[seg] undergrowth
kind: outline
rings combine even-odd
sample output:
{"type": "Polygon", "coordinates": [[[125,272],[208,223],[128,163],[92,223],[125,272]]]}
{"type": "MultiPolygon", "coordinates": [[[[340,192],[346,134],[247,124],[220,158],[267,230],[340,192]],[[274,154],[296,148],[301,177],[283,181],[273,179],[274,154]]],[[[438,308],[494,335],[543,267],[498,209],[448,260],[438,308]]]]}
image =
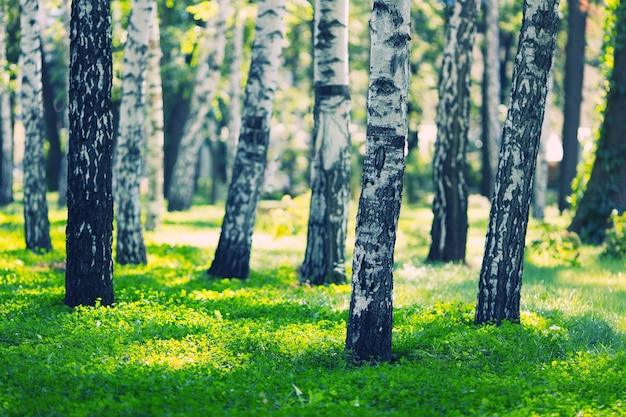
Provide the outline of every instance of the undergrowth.
{"type": "MultiPolygon", "coordinates": [[[[158,232],[145,234],[150,258],[147,266],[115,266],[115,306],[67,308],[64,304],[64,213],[52,212],[53,252],[37,256],[23,249],[23,230],[18,204],[0,213],[0,233],[3,251],[0,257],[0,416],[258,416],[378,416],[559,415],[568,416],[625,415],[626,355],[625,350],[626,260],[599,256],[600,249],[579,245],[577,262],[560,262],[540,251],[529,250],[524,268],[522,325],[474,326],[473,319],[478,266],[423,264],[428,242],[429,211],[421,207],[403,207],[396,257],[393,363],[355,367],[343,351],[349,298],[349,284],[318,287],[299,285],[296,271],[303,255],[305,231],[288,207],[289,228],[276,233],[277,206],[264,211],[275,218],[260,220],[253,247],[253,271],[249,280],[210,280],[206,274],[217,240],[221,211],[210,207],[196,207],[186,215],[167,215],[165,223],[158,232]]],[[[479,242],[486,226],[484,206],[470,210],[470,241],[479,242]]],[[[528,240],[539,239],[547,228],[532,223],[528,240]]],[[[480,242],[468,249],[470,257],[480,257],[480,242]]]]}

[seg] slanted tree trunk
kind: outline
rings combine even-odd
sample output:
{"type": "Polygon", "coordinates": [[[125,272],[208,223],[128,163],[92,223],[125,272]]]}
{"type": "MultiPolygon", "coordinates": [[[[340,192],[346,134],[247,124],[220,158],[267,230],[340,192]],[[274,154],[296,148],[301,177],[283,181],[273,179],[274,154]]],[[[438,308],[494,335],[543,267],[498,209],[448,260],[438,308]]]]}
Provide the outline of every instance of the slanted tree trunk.
{"type": "Polygon", "coordinates": [[[148,191],[146,197],[145,222],[144,226],[146,230],[151,231],[155,230],[161,221],[164,197],[164,149],[164,122],[162,88],[161,71],[160,62],[162,54],[160,46],[160,34],[157,10],[156,6],[151,15],[146,72],[145,73],[146,119],[145,127],[146,141],[145,149],[146,171],[148,182],[148,191]]]}
{"type": "Polygon", "coordinates": [[[9,86],[10,78],[10,74],[8,70],[8,64],[6,46],[6,29],[8,21],[7,5],[5,1],[0,4],[0,108],[0,139],[2,145],[0,149],[0,206],[6,205],[10,203],[14,200],[13,191],[13,144],[12,117],[9,86]]]}
{"type": "Polygon", "coordinates": [[[252,47],[252,58],[245,93],[241,131],[226,203],[226,210],[219,240],[214,259],[207,273],[213,276],[244,279],[248,277],[253,230],[267,161],[270,127],[282,45],[285,8],[285,0],[259,0],[255,38],[252,47]]]}
{"type": "Polygon", "coordinates": [[[558,24],[558,0],[525,0],[518,49],[515,62],[510,102],[503,132],[503,141],[490,214],[483,261],[480,276],[475,320],[477,324],[493,323],[500,324],[504,319],[518,324],[520,317],[520,296],[524,248],[532,191],[532,182],[539,145],[545,104],[558,24]]]}
{"type": "Polygon", "coordinates": [[[434,216],[431,231],[432,242],[428,256],[428,261],[465,262],[465,257],[468,225],[467,206],[466,158],[469,127],[471,67],[477,15],[477,3],[473,0],[456,0],[452,8],[452,12],[448,19],[446,34],[446,42],[439,84],[439,100],[437,110],[437,136],[433,164],[434,195],[433,208],[434,216]]]}
{"type": "Polygon", "coordinates": [[[626,54],[626,2],[619,2],[615,14],[613,62],[613,69],[608,91],[603,123],[601,127],[593,168],[584,193],[568,230],[578,233],[584,242],[599,244],[604,240],[606,230],[610,225],[610,215],[613,209],[622,214],[626,209],[626,122],[626,54]]]}
{"type": "Polygon", "coordinates": [[[132,7],[127,30],[128,34],[124,50],[122,82],[122,97],[120,107],[119,125],[114,162],[114,192],[116,208],[117,232],[116,261],[121,264],[147,264],[147,255],[143,238],[141,216],[140,183],[142,164],[144,117],[145,110],[142,91],[152,14],[157,6],[153,0],[133,0],[132,7]]]}
{"type": "Polygon", "coordinates": [[[373,5],[370,21],[371,46],[370,51],[370,77],[368,97],[368,120],[366,139],[366,152],[363,165],[362,187],[357,216],[356,241],[354,250],[350,308],[347,326],[346,350],[353,353],[359,361],[391,361],[392,320],[393,257],[402,193],[404,166],[404,150],[408,132],[407,117],[407,102],[409,79],[410,1],[376,0],[373,5]]]}
{"type": "Polygon", "coordinates": [[[563,155],[560,165],[559,190],[558,205],[561,212],[569,207],[568,198],[572,191],[571,184],[576,175],[576,171],[579,158],[580,148],[578,140],[578,131],[580,123],[580,110],[581,106],[585,59],[585,35],[588,4],[588,0],[567,0],[568,6],[568,38],[565,52],[566,60],[565,65],[563,127],[562,139],[563,155]]]}
{"type": "Polygon", "coordinates": [[[212,39],[207,38],[202,47],[201,58],[196,76],[196,83],[192,97],[191,108],[179,146],[175,164],[169,186],[168,199],[168,211],[184,211],[190,209],[195,188],[195,167],[197,166],[199,151],[205,137],[201,133],[201,129],[212,108],[212,104],[218,85],[225,52],[227,20],[229,12],[229,0],[220,0],[218,15],[215,21],[215,33],[212,39]]]}
{"type": "Polygon", "coordinates": [[[497,169],[501,138],[501,126],[499,118],[499,109],[501,93],[500,78],[500,54],[499,7],[499,0],[485,0],[484,6],[485,41],[484,52],[484,67],[482,91],[483,95],[482,114],[482,175],[481,192],[486,197],[491,198],[493,194],[495,176],[497,169]]]}
{"type": "Polygon", "coordinates": [[[21,58],[21,74],[22,80],[21,91],[22,113],[25,136],[25,149],[23,165],[24,177],[24,211],[26,247],[32,251],[48,251],[52,249],[49,228],[48,210],[46,197],[47,187],[46,183],[43,130],[42,82],[41,73],[42,59],[40,45],[40,36],[38,14],[38,0],[21,0],[20,4],[21,24],[21,38],[20,42],[21,58]]]}
{"type": "Polygon", "coordinates": [[[68,163],[68,216],[66,234],[66,285],[65,304],[70,306],[102,304],[111,306],[114,302],[112,244],[113,218],[112,165],[113,120],[111,110],[112,62],[110,11],[108,0],[73,0],[71,8],[69,103],[69,117],[70,121],[68,163]]]}
{"type": "Polygon", "coordinates": [[[314,72],[315,94],[313,146],[313,154],[311,166],[311,186],[312,190],[308,226],[307,244],[304,262],[300,269],[301,279],[316,285],[346,282],[345,261],[345,244],[350,194],[350,102],[348,74],[348,0],[317,0],[315,4],[314,29],[314,72]]]}

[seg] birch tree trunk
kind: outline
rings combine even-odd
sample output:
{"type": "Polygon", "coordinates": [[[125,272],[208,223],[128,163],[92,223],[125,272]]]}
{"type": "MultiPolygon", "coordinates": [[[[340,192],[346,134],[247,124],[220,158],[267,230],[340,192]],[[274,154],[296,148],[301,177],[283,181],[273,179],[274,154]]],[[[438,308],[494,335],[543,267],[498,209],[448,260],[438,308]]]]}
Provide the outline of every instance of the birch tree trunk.
{"type": "Polygon", "coordinates": [[[348,0],[316,0],[314,8],[314,72],[315,94],[313,145],[313,156],[311,166],[311,186],[312,190],[308,226],[307,244],[304,262],[300,269],[301,279],[316,285],[345,282],[346,277],[345,264],[345,244],[350,194],[350,99],[348,75],[348,0]]]}
{"type": "Polygon", "coordinates": [[[489,198],[493,195],[495,176],[497,169],[501,138],[501,129],[499,117],[499,109],[501,93],[500,76],[500,61],[499,0],[486,0],[484,4],[485,34],[484,63],[483,85],[482,90],[483,94],[482,117],[482,182],[481,186],[483,195],[489,198]]]}
{"type": "Polygon", "coordinates": [[[465,262],[468,223],[467,214],[467,204],[468,200],[466,176],[466,158],[469,126],[471,67],[477,15],[477,5],[475,0],[456,0],[452,8],[452,12],[448,19],[446,34],[446,41],[439,84],[439,100],[437,110],[437,136],[433,164],[434,195],[433,208],[434,217],[431,230],[432,241],[428,257],[428,261],[465,262]]]}
{"type": "Polygon", "coordinates": [[[14,201],[13,190],[13,144],[12,117],[9,86],[10,78],[8,67],[6,40],[6,29],[8,22],[7,4],[3,1],[0,5],[0,70],[2,71],[0,75],[0,137],[2,146],[0,152],[1,157],[0,164],[0,206],[6,205],[14,201]]]}
{"type": "Polygon", "coordinates": [[[606,105],[594,162],[590,177],[581,200],[568,230],[578,233],[583,241],[594,244],[600,244],[605,238],[606,230],[610,225],[610,217],[612,210],[617,210],[619,214],[626,212],[626,122],[626,54],[626,2],[616,2],[614,34],[613,68],[608,91],[606,105]]]}
{"type": "Polygon", "coordinates": [[[68,216],[66,234],[66,285],[65,304],[71,306],[96,304],[109,305],[114,304],[112,245],[113,219],[112,164],[113,121],[111,111],[112,61],[110,13],[108,0],[73,0],[71,5],[69,116],[70,121],[68,163],[68,216]]]}
{"type": "Polygon", "coordinates": [[[569,207],[568,198],[572,191],[571,185],[576,173],[580,151],[580,145],[578,139],[578,131],[580,124],[580,111],[582,99],[585,59],[585,39],[587,12],[589,5],[589,0],[567,0],[568,8],[568,28],[567,43],[565,53],[564,98],[562,144],[563,148],[563,155],[560,165],[559,188],[559,195],[558,200],[559,210],[563,211],[569,207]]]}
{"type": "Polygon", "coordinates": [[[393,258],[402,193],[404,166],[404,150],[408,132],[407,117],[407,102],[409,79],[410,1],[375,0],[373,4],[370,21],[371,46],[370,51],[370,77],[367,108],[368,114],[366,141],[366,152],[363,165],[362,187],[357,215],[356,238],[353,260],[350,309],[347,326],[346,350],[352,352],[359,361],[391,361],[392,319],[393,258]]]}
{"type": "Polygon", "coordinates": [[[500,325],[504,319],[518,324],[520,317],[520,297],[525,240],[532,193],[532,183],[539,146],[545,104],[558,24],[558,0],[525,0],[518,50],[515,62],[509,107],[503,131],[503,141],[490,214],[483,261],[480,275],[475,320],[476,324],[495,323],[500,325]]]}
{"type": "Polygon", "coordinates": [[[245,92],[241,131],[226,203],[226,210],[216,253],[208,274],[219,277],[239,278],[243,279],[248,277],[253,230],[267,161],[270,127],[282,47],[285,7],[285,0],[260,0],[258,4],[258,12],[255,37],[252,48],[252,58],[245,92]]]}
{"type": "Polygon", "coordinates": [[[117,232],[116,261],[121,264],[147,264],[147,256],[142,231],[140,191],[139,187],[141,174],[144,120],[145,110],[142,91],[152,14],[157,6],[153,0],[133,0],[127,31],[128,35],[124,49],[122,84],[122,97],[120,107],[120,117],[114,161],[114,192],[116,208],[117,232]]]}
{"type": "Polygon", "coordinates": [[[156,5],[151,15],[145,77],[146,113],[145,132],[146,136],[145,155],[148,184],[148,190],[146,201],[145,230],[154,231],[160,223],[163,209],[164,191],[164,123],[161,69],[160,62],[162,55],[160,44],[160,34],[157,8],[156,5]]]}
{"type": "Polygon", "coordinates": [[[196,84],[193,93],[189,114],[179,146],[178,151],[169,186],[168,199],[168,211],[184,211],[190,209],[195,188],[195,167],[197,166],[199,150],[205,137],[200,133],[205,120],[209,115],[218,84],[225,52],[226,38],[226,25],[229,12],[229,0],[220,0],[218,15],[215,21],[215,34],[213,39],[207,38],[202,47],[201,58],[195,80],[196,84]],[[209,53],[205,57],[204,53],[209,53]]]}
{"type": "Polygon", "coordinates": [[[25,138],[25,149],[23,165],[24,177],[24,211],[26,247],[32,251],[48,251],[52,249],[49,230],[48,210],[46,196],[47,189],[45,168],[43,125],[42,87],[41,72],[42,59],[40,45],[40,36],[38,14],[38,0],[20,0],[20,7],[21,38],[20,42],[21,58],[21,77],[22,81],[21,92],[22,110],[25,138]]]}

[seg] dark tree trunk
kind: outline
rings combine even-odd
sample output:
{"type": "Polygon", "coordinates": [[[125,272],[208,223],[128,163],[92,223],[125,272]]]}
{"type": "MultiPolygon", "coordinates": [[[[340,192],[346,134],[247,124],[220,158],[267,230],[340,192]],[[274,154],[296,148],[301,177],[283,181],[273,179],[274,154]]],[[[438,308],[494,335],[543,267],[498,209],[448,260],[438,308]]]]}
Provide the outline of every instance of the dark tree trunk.
{"type": "Polygon", "coordinates": [[[45,127],[44,131],[49,145],[46,162],[46,171],[47,185],[49,190],[53,191],[57,190],[61,166],[61,160],[63,156],[61,141],[59,130],[60,125],[55,108],[55,96],[56,92],[50,76],[50,71],[44,51],[43,44],[41,48],[42,58],[42,86],[43,108],[44,123],[45,127]]]}
{"type": "Polygon", "coordinates": [[[32,251],[48,251],[52,249],[49,229],[48,210],[46,196],[47,190],[45,170],[44,142],[43,133],[44,127],[42,97],[41,56],[38,17],[38,0],[21,0],[20,4],[21,20],[21,35],[20,46],[22,57],[21,75],[22,79],[21,95],[25,140],[25,148],[23,165],[24,179],[24,211],[26,247],[32,251]]]}
{"type": "Polygon", "coordinates": [[[484,67],[482,91],[482,171],[481,194],[488,198],[492,198],[500,146],[501,126],[499,118],[500,92],[500,69],[499,0],[489,0],[484,3],[485,36],[484,57],[484,67]]]}
{"type": "Polygon", "coordinates": [[[256,33],[252,49],[252,58],[246,87],[241,129],[231,182],[229,188],[222,228],[214,259],[208,273],[213,276],[244,279],[248,278],[253,231],[267,159],[271,119],[281,51],[283,20],[285,9],[285,0],[263,0],[259,2],[256,33]]]}
{"type": "Polygon", "coordinates": [[[439,84],[439,101],[437,109],[437,136],[433,164],[434,195],[433,208],[434,217],[431,230],[432,241],[428,257],[428,261],[465,262],[468,223],[467,214],[467,205],[466,158],[469,127],[471,66],[477,15],[477,6],[475,0],[456,0],[447,24],[446,35],[446,42],[439,84]]]}
{"type": "Polygon", "coordinates": [[[5,38],[6,40],[7,5],[4,3],[0,3],[0,104],[0,140],[1,144],[0,151],[0,207],[13,202],[13,146],[12,115],[10,93],[8,88],[10,75],[6,69],[8,65],[5,38]]]}
{"type": "Polygon", "coordinates": [[[515,63],[509,108],[503,131],[503,141],[490,214],[483,261],[480,276],[475,320],[477,324],[493,323],[500,324],[504,319],[518,324],[520,318],[520,296],[525,239],[532,193],[532,182],[539,145],[546,97],[558,23],[558,0],[525,0],[520,39],[515,63]]]}
{"type": "Polygon", "coordinates": [[[65,304],[70,306],[102,304],[109,305],[114,304],[112,244],[113,218],[112,173],[112,150],[113,124],[111,108],[112,60],[109,0],[73,0],[71,14],[69,113],[70,121],[68,163],[68,216],[66,236],[67,263],[65,304]]]}
{"type": "Polygon", "coordinates": [[[558,207],[562,211],[569,207],[568,198],[572,191],[571,184],[576,175],[576,170],[579,158],[580,148],[578,140],[578,131],[580,123],[580,111],[582,99],[582,93],[585,57],[585,36],[588,0],[568,0],[568,36],[565,54],[566,58],[565,66],[563,128],[562,138],[563,156],[560,165],[559,190],[558,207]]]}
{"type": "Polygon", "coordinates": [[[394,251],[402,194],[404,164],[404,150],[408,132],[407,119],[407,101],[409,78],[410,1],[377,0],[373,4],[370,23],[371,46],[370,77],[367,107],[368,113],[366,140],[366,152],[363,165],[362,188],[357,216],[356,237],[354,253],[350,308],[347,326],[346,350],[353,353],[358,361],[391,361],[393,304],[392,300],[394,251]]]}
{"type": "Polygon", "coordinates": [[[593,168],[583,196],[577,208],[574,218],[568,229],[578,233],[583,241],[595,244],[599,244],[604,240],[606,229],[610,224],[610,215],[613,209],[622,214],[626,209],[626,122],[626,56],[626,3],[620,2],[616,11],[614,56],[613,63],[613,70],[610,82],[610,89],[607,95],[607,101],[593,168]]]}

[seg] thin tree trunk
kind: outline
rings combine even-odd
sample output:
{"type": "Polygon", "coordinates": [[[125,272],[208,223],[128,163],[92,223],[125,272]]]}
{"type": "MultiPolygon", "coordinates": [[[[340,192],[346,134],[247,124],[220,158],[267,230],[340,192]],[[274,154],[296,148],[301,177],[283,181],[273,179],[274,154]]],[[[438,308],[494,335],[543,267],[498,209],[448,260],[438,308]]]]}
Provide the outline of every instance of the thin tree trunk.
{"type": "Polygon", "coordinates": [[[145,132],[146,136],[145,154],[148,183],[148,192],[146,198],[146,214],[144,228],[149,231],[155,230],[161,221],[164,198],[163,192],[164,172],[164,123],[161,69],[160,62],[162,55],[160,44],[160,34],[157,10],[156,6],[151,15],[151,26],[149,36],[147,63],[145,76],[146,114],[145,132]]]}
{"type": "Polygon", "coordinates": [[[255,39],[252,48],[252,58],[245,93],[241,130],[226,205],[226,210],[216,253],[208,273],[215,277],[248,278],[253,230],[267,161],[270,127],[282,45],[285,8],[285,0],[259,0],[255,39]]]}
{"type": "Polygon", "coordinates": [[[229,139],[227,144],[226,179],[227,187],[231,182],[232,170],[236,153],[238,140],[241,128],[241,96],[242,64],[244,36],[244,28],[243,17],[240,17],[239,9],[235,9],[234,24],[232,31],[232,43],[230,71],[230,99],[228,107],[228,113],[229,117],[228,124],[229,139]]]}
{"type": "Polygon", "coordinates": [[[580,123],[580,113],[585,61],[585,37],[588,0],[567,0],[568,6],[568,37],[565,54],[566,58],[564,87],[565,99],[564,103],[562,143],[563,149],[563,156],[560,165],[559,190],[558,206],[561,212],[569,207],[568,198],[572,192],[571,184],[576,175],[576,171],[579,158],[580,146],[578,140],[578,131],[580,123]]]}
{"type": "Polygon", "coordinates": [[[215,22],[215,35],[213,39],[207,38],[202,47],[200,64],[196,76],[196,84],[192,98],[191,109],[179,147],[169,187],[168,198],[168,211],[184,211],[190,209],[195,188],[194,176],[194,170],[197,165],[199,150],[205,137],[201,133],[201,129],[212,107],[212,102],[216,92],[221,72],[221,67],[224,58],[226,41],[226,25],[229,12],[229,6],[230,0],[220,0],[218,16],[215,22]],[[208,51],[212,52],[205,56],[208,51]]]}
{"type": "Polygon", "coordinates": [[[371,46],[370,51],[370,77],[368,97],[368,122],[366,138],[366,152],[363,165],[362,188],[357,215],[356,238],[354,253],[350,308],[347,326],[346,350],[353,353],[359,361],[391,361],[392,322],[393,257],[402,193],[404,165],[404,150],[408,132],[407,119],[407,102],[409,77],[410,1],[376,0],[373,5],[370,21],[371,46]]]}
{"type": "Polygon", "coordinates": [[[8,70],[7,50],[6,43],[6,29],[8,22],[7,4],[3,1],[0,5],[0,72],[0,113],[0,138],[2,142],[0,166],[0,206],[7,205],[13,201],[13,144],[12,117],[9,86],[10,80],[10,74],[8,70]]]}
{"type": "Polygon", "coordinates": [[[604,114],[604,120],[602,125],[593,168],[583,196],[568,230],[578,233],[583,241],[595,244],[601,243],[604,239],[606,230],[610,225],[610,215],[613,209],[622,214],[626,210],[626,122],[626,55],[626,2],[619,2],[614,15],[618,17],[615,22],[613,69],[604,114]]]}
{"type": "Polygon", "coordinates": [[[70,306],[102,304],[111,306],[114,302],[112,244],[113,220],[112,167],[113,122],[111,110],[112,68],[111,30],[109,0],[73,0],[71,8],[69,103],[69,117],[70,121],[68,163],[68,216],[66,234],[66,285],[65,304],[70,306]]]}
{"type": "Polygon", "coordinates": [[[26,248],[32,251],[48,251],[52,249],[49,230],[48,210],[46,196],[47,188],[46,183],[44,149],[42,92],[40,39],[38,13],[38,0],[21,0],[20,4],[21,20],[21,35],[20,48],[22,56],[20,72],[22,79],[21,93],[22,109],[25,136],[24,173],[24,209],[26,248]]]}
{"type": "Polygon", "coordinates": [[[518,50],[515,63],[509,108],[503,131],[503,141],[490,214],[483,261],[480,276],[475,320],[477,324],[493,323],[500,324],[504,319],[518,324],[520,318],[520,296],[524,248],[532,191],[532,183],[539,146],[545,104],[558,24],[558,0],[525,0],[518,50]]]}
{"type": "Polygon", "coordinates": [[[140,180],[141,175],[144,120],[145,110],[142,91],[152,16],[156,6],[154,0],[133,0],[132,8],[127,30],[128,35],[124,50],[122,82],[122,98],[120,106],[120,117],[114,163],[114,191],[116,207],[117,231],[116,261],[121,264],[147,264],[147,255],[143,238],[141,217],[140,180]]]}
{"type": "Polygon", "coordinates": [[[546,204],[546,198],[548,182],[548,161],[546,160],[547,152],[547,143],[550,137],[550,113],[552,106],[552,98],[553,76],[551,71],[548,82],[548,94],[547,94],[541,133],[539,149],[537,159],[536,169],[533,181],[532,212],[533,219],[544,220],[544,215],[546,204]]]}
{"type": "Polygon", "coordinates": [[[501,93],[500,78],[500,61],[499,0],[486,0],[484,8],[485,24],[484,71],[482,89],[483,95],[482,116],[482,182],[481,186],[483,195],[489,198],[493,195],[495,176],[497,169],[501,138],[501,126],[499,118],[499,109],[501,93]]]}
{"type": "MultiPolygon", "coordinates": [[[[58,207],[66,207],[67,203],[67,187],[68,145],[69,117],[67,100],[63,100],[63,107],[61,111],[62,115],[61,141],[63,149],[63,155],[61,159],[58,187],[58,207]]],[[[62,10],[62,16],[64,24],[65,34],[63,44],[63,59],[66,64],[64,67],[65,75],[65,96],[67,99],[69,92],[69,75],[68,71],[69,65],[69,45],[71,0],[69,0],[60,6],[62,10]]]]}
{"type": "Polygon", "coordinates": [[[348,75],[348,0],[317,0],[315,4],[314,57],[315,104],[314,111],[313,157],[311,167],[311,185],[312,189],[308,227],[307,244],[304,262],[300,269],[301,279],[317,285],[331,283],[342,283],[346,280],[345,261],[345,244],[350,194],[350,101],[348,75]]]}
{"type": "Polygon", "coordinates": [[[468,223],[467,212],[467,203],[466,158],[469,126],[471,67],[477,15],[477,6],[475,0],[455,0],[447,25],[446,40],[439,86],[439,101],[437,111],[437,136],[433,164],[434,195],[433,208],[434,217],[431,230],[432,241],[428,257],[428,261],[465,262],[468,223]]]}

